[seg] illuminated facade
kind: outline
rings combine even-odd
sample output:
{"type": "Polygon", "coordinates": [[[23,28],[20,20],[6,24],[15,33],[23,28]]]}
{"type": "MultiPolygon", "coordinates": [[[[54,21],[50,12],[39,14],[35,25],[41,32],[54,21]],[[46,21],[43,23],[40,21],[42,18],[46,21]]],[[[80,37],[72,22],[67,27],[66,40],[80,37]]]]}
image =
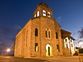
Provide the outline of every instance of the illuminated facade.
{"type": "Polygon", "coordinates": [[[65,55],[62,53],[64,52],[63,49],[64,51],[63,46],[63,40],[61,36],[61,28],[59,24],[57,23],[56,18],[55,20],[52,16],[52,10],[44,3],[40,3],[37,7],[35,11],[34,10],[33,18],[30,19],[26,24],[20,31],[16,36],[15,47],[15,49],[14,56],[19,57],[52,57],[61,56],[65,55]]]}
{"type": "Polygon", "coordinates": [[[75,39],[71,37],[71,33],[67,31],[63,30],[61,30],[61,34],[63,45],[63,55],[66,56],[70,56],[74,54],[75,53],[75,49],[74,42],[75,39]]]}

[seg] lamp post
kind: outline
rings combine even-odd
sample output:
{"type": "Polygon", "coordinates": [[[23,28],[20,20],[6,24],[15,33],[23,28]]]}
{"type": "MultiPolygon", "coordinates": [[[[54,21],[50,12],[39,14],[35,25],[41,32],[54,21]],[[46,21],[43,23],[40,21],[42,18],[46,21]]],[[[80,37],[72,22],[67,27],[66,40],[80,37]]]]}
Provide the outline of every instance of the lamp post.
{"type": "Polygon", "coordinates": [[[9,48],[7,48],[6,51],[8,53],[12,50],[9,48]]]}

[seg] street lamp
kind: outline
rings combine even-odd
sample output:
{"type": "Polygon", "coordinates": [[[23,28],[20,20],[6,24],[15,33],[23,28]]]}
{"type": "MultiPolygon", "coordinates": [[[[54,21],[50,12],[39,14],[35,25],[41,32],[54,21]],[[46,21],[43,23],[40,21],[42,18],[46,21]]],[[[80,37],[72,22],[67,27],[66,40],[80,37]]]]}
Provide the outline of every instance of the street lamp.
{"type": "Polygon", "coordinates": [[[7,52],[9,53],[11,50],[10,48],[7,48],[6,51],[7,52]]]}

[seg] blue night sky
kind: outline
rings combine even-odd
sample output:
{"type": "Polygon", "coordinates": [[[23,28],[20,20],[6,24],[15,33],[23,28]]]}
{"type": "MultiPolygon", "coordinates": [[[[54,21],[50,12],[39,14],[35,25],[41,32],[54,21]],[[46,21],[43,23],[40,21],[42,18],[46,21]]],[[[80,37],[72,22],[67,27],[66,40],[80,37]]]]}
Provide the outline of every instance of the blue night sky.
{"type": "Polygon", "coordinates": [[[78,31],[82,28],[83,28],[83,0],[0,0],[0,44],[3,43],[4,43],[8,46],[12,46],[11,45],[13,42],[17,33],[25,24],[32,16],[33,13],[38,3],[43,2],[47,3],[49,7],[51,7],[54,11],[53,17],[56,18],[57,22],[58,21],[62,28],[63,28],[71,32],[72,32],[72,36],[76,39],[80,38],[79,37],[78,31]]]}

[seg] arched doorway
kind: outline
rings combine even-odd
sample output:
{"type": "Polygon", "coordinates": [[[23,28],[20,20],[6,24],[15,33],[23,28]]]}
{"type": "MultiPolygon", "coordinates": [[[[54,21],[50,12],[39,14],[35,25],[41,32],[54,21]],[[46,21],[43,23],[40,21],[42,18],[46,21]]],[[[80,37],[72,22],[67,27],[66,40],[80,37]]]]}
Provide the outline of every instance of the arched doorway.
{"type": "Polygon", "coordinates": [[[52,56],[52,49],[51,45],[47,44],[46,47],[46,56],[52,56]]]}

